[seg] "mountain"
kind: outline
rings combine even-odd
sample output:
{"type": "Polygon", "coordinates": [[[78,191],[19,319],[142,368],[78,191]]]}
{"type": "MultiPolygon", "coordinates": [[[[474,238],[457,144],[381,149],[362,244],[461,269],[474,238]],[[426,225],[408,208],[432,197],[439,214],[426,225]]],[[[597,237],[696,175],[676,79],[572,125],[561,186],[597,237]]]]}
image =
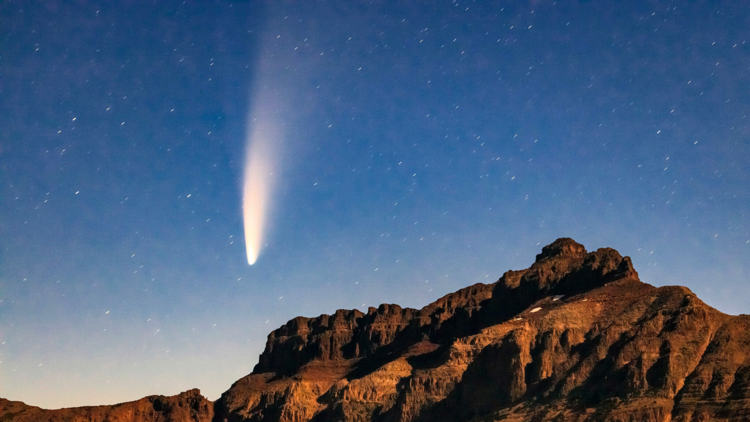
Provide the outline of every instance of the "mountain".
{"type": "Polygon", "coordinates": [[[657,288],[640,281],[630,259],[607,247],[590,253],[572,239],[562,238],[545,247],[528,270],[508,271],[495,284],[477,284],[452,293],[419,310],[384,304],[365,313],[355,310],[341,310],[314,318],[296,317],[272,332],[253,372],[235,383],[212,405],[195,390],[171,397],[155,396],[119,405],[47,411],[0,399],[0,421],[102,421],[107,420],[253,422],[298,421],[380,421],[385,422],[462,421],[750,421],[750,316],[728,316],[704,304],[688,288],[673,286],[657,288]]]}
{"type": "Polygon", "coordinates": [[[118,404],[110,406],[91,406],[51,410],[42,409],[19,402],[0,399],[0,421],[5,422],[17,421],[84,422],[185,422],[189,421],[202,422],[211,422],[213,418],[213,403],[201,395],[199,389],[193,389],[174,396],[151,396],[132,402],[118,404]]]}

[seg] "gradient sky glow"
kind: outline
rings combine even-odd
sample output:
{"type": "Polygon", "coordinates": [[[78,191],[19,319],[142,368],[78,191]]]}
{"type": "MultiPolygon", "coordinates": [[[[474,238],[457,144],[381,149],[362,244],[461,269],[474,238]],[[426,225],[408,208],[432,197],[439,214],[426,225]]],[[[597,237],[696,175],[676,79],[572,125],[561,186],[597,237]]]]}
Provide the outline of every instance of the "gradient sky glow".
{"type": "Polygon", "coordinates": [[[471,283],[495,281],[505,270],[526,268],[543,246],[562,236],[572,237],[591,250],[608,245],[631,257],[643,281],[656,285],[685,284],[712,306],[732,315],[750,311],[750,7],[747,2],[438,2],[401,4],[353,2],[213,2],[112,3],[108,5],[7,1],[0,3],[0,396],[48,408],[114,403],[198,388],[212,400],[253,369],[268,332],[292,318],[389,303],[419,307],[471,283]],[[284,137],[273,143],[273,205],[264,222],[264,249],[257,262],[248,267],[243,228],[242,199],[246,138],[265,124],[284,137]]]}

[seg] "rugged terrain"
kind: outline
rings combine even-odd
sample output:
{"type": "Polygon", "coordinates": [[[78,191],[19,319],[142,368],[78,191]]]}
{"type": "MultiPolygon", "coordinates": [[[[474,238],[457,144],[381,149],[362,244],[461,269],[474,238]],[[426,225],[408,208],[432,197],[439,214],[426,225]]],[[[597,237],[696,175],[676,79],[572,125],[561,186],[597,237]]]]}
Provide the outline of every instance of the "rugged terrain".
{"type": "Polygon", "coordinates": [[[213,404],[194,390],[172,397],[154,396],[121,405],[54,410],[44,410],[0,399],[0,421],[227,421],[389,421],[667,421],[750,421],[750,316],[728,316],[704,304],[687,288],[675,286],[657,288],[640,281],[630,259],[607,247],[590,253],[572,239],[559,239],[543,249],[529,269],[506,272],[495,284],[476,284],[446,296],[419,310],[384,304],[367,312],[341,310],[314,318],[297,317],[271,333],[253,373],[239,380],[213,404]]]}
{"type": "Polygon", "coordinates": [[[92,406],[51,410],[42,409],[22,403],[0,399],[0,421],[48,421],[61,422],[65,421],[86,422],[178,422],[186,421],[209,422],[213,420],[213,403],[201,395],[199,390],[193,389],[174,396],[150,396],[136,401],[109,406],[92,406]]]}

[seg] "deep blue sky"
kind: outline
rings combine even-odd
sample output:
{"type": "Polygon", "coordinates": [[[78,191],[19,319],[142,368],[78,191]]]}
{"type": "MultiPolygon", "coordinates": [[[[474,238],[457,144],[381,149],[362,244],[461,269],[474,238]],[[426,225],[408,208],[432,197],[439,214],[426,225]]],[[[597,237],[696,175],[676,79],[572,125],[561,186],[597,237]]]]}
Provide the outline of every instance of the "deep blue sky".
{"type": "Polygon", "coordinates": [[[254,366],[268,332],[297,315],[309,316],[388,302],[417,308],[465,285],[495,281],[505,270],[527,268],[541,248],[558,237],[572,237],[591,250],[608,245],[631,257],[643,280],[655,285],[685,284],[712,306],[732,314],[748,312],[750,264],[750,5],[742,2],[577,2],[481,3],[444,1],[396,6],[386,3],[289,2],[284,5],[172,2],[113,4],[0,2],[0,396],[46,407],[113,403],[197,387],[213,400],[254,366]],[[240,198],[248,115],[267,106],[254,92],[271,91],[278,124],[283,126],[275,201],[265,250],[252,268],[246,264],[240,198]]]}

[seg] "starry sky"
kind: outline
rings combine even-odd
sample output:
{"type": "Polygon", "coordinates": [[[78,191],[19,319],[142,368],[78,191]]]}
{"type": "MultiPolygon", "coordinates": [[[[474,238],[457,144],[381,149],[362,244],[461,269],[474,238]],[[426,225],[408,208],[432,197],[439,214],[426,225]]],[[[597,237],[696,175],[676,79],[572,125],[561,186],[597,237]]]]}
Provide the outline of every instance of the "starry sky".
{"type": "Polygon", "coordinates": [[[527,268],[542,247],[559,237],[572,237],[591,250],[608,245],[631,257],[643,281],[656,285],[684,284],[721,311],[736,314],[750,311],[750,5],[744,2],[596,1],[467,2],[446,0],[427,2],[0,2],[0,396],[48,408],[114,403],[197,388],[212,400],[253,369],[269,332],[291,318],[388,303],[419,307],[471,283],[495,281],[505,270],[527,268]],[[247,264],[242,221],[242,182],[247,133],[268,124],[280,134],[274,141],[274,182],[262,253],[253,267],[247,264]]]}

